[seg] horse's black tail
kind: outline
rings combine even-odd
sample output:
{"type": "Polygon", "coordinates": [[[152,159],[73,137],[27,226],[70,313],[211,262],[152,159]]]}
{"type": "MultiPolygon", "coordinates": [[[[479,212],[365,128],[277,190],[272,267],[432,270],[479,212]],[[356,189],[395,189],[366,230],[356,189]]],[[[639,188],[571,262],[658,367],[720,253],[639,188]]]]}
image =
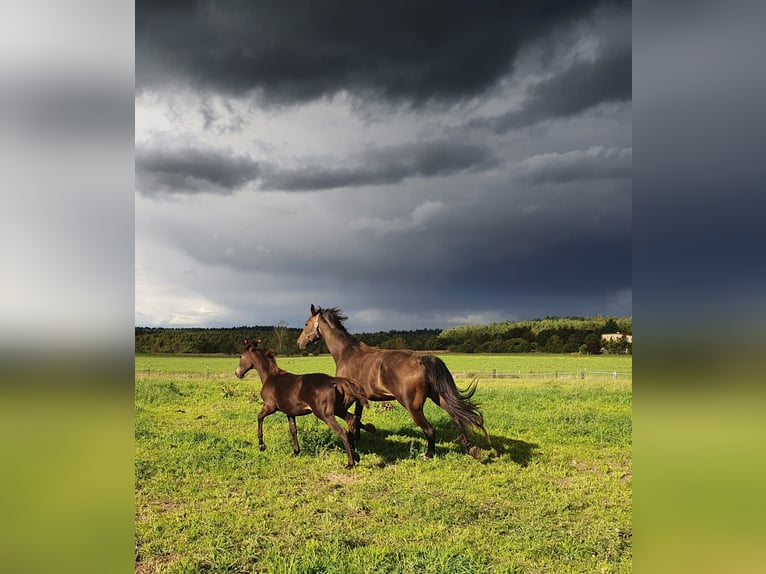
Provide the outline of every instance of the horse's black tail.
{"type": "Polygon", "coordinates": [[[337,390],[347,401],[343,401],[350,405],[354,400],[359,401],[366,409],[368,406],[368,398],[362,386],[350,379],[341,377],[336,377],[333,381],[337,390]]]}
{"type": "Polygon", "coordinates": [[[425,375],[426,381],[430,388],[437,393],[440,399],[439,405],[446,410],[453,420],[462,430],[467,426],[472,426],[482,430],[488,441],[490,440],[488,433],[484,426],[484,420],[477,404],[471,400],[476,390],[477,384],[476,379],[464,390],[458,389],[450,372],[442,360],[437,357],[425,354],[421,359],[421,363],[425,369],[425,375]]]}

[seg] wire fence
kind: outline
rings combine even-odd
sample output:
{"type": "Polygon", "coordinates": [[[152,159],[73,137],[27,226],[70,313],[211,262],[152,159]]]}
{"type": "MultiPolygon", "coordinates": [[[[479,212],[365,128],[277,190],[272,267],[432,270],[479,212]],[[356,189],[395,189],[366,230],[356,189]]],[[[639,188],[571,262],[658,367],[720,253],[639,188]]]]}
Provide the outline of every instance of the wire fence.
{"type": "Polygon", "coordinates": [[[621,379],[632,379],[632,372],[628,372],[604,370],[590,370],[586,369],[571,371],[555,370],[557,371],[531,372],[514,371],[508,372],[493,370],[489,371],[457,371],[452,373],[454,378],[471,379],[475,378],[484,379],[500,378],[501,379],[513,378],[518,379],[534,378],[557,379],[581,379],[600,378],[598,379],[610,378],[614,380],[621,379]]]}
{"type": "MultiPolygon", "coordinates": [[[[593,370],[585,369],[566,371],[562,370],[525,372],[526,371],[501,371],[494,369],[489,371],[453,371],[452,374],[455,379],[539,379],[570,380],[579,379],[583,380],[588,379],[632,379],[632,372],[609,370],[593,370]]],[[[148,365],[135,371],[136,378],[155,378],[163,376],[176,376],[180,378],[223,379],[231,378],[234,374],[228,371],[224,372],[213,371],[208,367],[202,372],[164,370],[148,365]]]]}

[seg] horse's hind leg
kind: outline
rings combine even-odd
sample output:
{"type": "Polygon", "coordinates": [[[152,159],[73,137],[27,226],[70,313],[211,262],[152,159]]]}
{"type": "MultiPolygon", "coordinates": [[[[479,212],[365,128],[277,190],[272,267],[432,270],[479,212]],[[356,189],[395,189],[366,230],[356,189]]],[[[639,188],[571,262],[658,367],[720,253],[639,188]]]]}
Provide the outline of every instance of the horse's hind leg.
{"type": "Polygon", "coordinates": [[[481,449],[478,447],[473,445],[468,438],[464,424],[458,422],[457,424],[460,430],[461,443],[466,449],[468,453],[476,459],[480,461],[481,455],[481,449]]]}
{"type": "MultiPolygon", "coordinates": [[[[469,454],[478,460],[481,458],[481,449],[470,442],[466,431],[465,424],[456,419],[447,409],[447,404],[438,393],[432,390],[429,390],[429,398],[436,404],[447,412],[458,427],[460,432],[460,442],[466,449],[469,454]]],[[[484,434],[488,443],[491,444],[490,438],[486,428],[482,425],[480,427],[484,434]]]]}
{"type": "Polygon", "coordinates": [[[410,410],[411,417],[416,424],[420,426],[426,436],[427,442],[427,450],[423,458],[429,459],[433,458],[435,451],[435,430],[425,417],[422,409],[418,410],[410,410]]]}
{"type": "Polygon", "coordinates": [[[297,437],[297,432],[296,421],[294,416],[288,416],[288,420],[290,432],[292,436],[293,442],[293,454],[297,456],[300,452],[300,449],[297,437]]]}

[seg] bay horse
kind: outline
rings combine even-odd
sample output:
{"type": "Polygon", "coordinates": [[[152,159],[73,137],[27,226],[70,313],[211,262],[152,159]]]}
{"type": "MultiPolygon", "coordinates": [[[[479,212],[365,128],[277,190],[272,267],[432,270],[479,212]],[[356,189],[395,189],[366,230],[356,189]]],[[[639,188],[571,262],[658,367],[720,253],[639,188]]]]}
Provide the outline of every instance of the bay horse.
{"type": "MultiPolygon", "coordinates": [[[[475,381],[464,390],[458,389],[451,374],[442,360],[432,355],[423,355],[410,350],[385,350],[369,346],[350,335],[343,324],[347,317],[337,308],[322,309],[311,304],[310,314],[298,339],[298,346],[302,349],[321,338],[326,344],[336,364],[336,375],[353,379],[363,387],[369,400],[377,401],[396,400],[406,408],[414,421],[423,431],[427,440],[426,460],[432,458],[435,452],[435,430],[424,415],[423,409],[427,397],[446,411],[459,429],[462,443],[470,455],[479,460],[482,451],[470,442],[466,433],[466,427],[474,427],[483,431],[488,443],[490,439],[484,425],[483,416],[478,407],[471,399],[476,389],[475,381]]],[[[361,426],[362,404],[356,406],[357,423],[361,426]]],[[[358,437],[359,426],[355,430],[358,437]]]]}
{"type": "Polygon", "coordinates": [[[351,469],[359,458],[353,446],[357,417],[347,410],[356,402],[359,406],[360,417],[362,407],[368,404],[366,394],[360,386],[347,378],[333,377],[323,373],[313,373],[301,375],[292,374],[278,367],[273,352],[259,348],[259,340],[249,341],[245,338],[243,351],[235,375],[241,380],[250,369],[256,369],[262,382],[261,396],[263,400],[263,406],[258,416],[258,426],[257,431],[260,451],[267,449],[263,440],[263,418],[277,411],[284,412],[287,416],[290,430],[293,440],[293,455],[300,453],[295,417],[312,413],[327,424],[340,438],[348,456],[348,463],[346,468],[351,469]],[[344,431],[336,420],[335,416],[343,417],[349,427],[349,431],[344,431]]]}

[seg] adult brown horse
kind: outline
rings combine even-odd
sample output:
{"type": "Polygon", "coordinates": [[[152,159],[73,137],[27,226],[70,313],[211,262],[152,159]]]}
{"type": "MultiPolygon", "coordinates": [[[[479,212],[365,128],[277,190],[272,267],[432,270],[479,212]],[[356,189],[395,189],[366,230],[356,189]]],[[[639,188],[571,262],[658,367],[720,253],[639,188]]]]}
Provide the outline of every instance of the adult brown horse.
{"type": "Polygon", "coordinates": [[[367,404],[367,398],[362,388],[349,379],[334,377],[321,373],[297,375],[278,368],[273,352],[258,348],[259,340],[249,341],[245,338],[243,351],[235,375],[241,380],[249,370],[255,368],[262,382],[261,396],[263,400],[263,406],[258,416],[258,426],[257,431],[260,450],[265,450],[266,446],[263,441],[263,418],[277,411],[284,412],[287,416],[293,441],[293,452],[295,456],[300,453],[295,417],[312,413],[327,424],[340,438],[348,456],[347,468],[353,468],[355,460],[359,460],[358,454],[354,453],[353,442],[355,431],[356,417],[347,411],[356,402],[360,409],[367,404]],[[345,419],[349,427],[349,432],[344,431],[335,419],[335,415],[345,419]]]}
{"type": "MultiPolygon", "coordinates": [[[[336,364],[336,375],[350,378],[362,385],[369,400],[377,401],[396,400],[408,410],[413,420],[423,431],[427,440],[426,458],[433,458],[435,451],[435,430],[424,415],[423,409],[427,397],[445,410],[460,430],[461,442],[471,455],[478,459],[481,453],[479,448],[471,444],[466,433],[466,427],[473,426],[483,431],[488,442],[489,436],[484,426],[483,416],[478,407],[471,399],[476,389],[475,381],[465,390],[458,389],[451,374],[442,360],[434,356],[420,354],[407,350],[385,350],[371,347],[351,336],[343,325],[346,318],[338,308],[322,309],[311,304],[311,313],[298,340],[298,346],[302,349],[320,338],[324,340],[336,364]]],[[[357,404],[358,424],[361,424],[362,406],[357,404]]]]}

